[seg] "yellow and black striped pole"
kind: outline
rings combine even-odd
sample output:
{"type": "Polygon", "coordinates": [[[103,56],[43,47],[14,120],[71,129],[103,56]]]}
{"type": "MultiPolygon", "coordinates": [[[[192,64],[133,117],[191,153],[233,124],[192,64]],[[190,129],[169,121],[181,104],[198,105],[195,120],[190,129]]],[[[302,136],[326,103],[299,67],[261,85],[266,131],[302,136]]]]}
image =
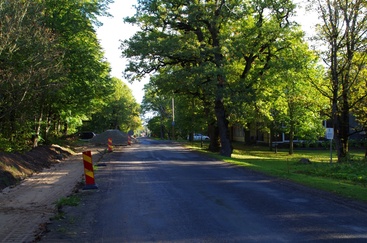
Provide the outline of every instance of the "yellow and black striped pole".
{"type": "Polygon", "coordinates": [[[83,162],[84,166],[85,182],[86,186],[82,189],[98,189],[98,188],[95,183],[93,166],[92,159],[91,151],[87,151],[83,152],[83,162]]]}

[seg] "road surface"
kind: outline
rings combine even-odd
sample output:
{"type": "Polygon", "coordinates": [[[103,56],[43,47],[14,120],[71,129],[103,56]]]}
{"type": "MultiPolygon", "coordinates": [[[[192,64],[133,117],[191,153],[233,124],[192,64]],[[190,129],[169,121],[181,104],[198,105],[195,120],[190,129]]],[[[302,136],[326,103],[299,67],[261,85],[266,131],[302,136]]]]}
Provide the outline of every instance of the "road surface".
{"type": "Polygon", "coordinates": [[[79,206],[67,208],[64,221],[55,221],[49,226],[50,232],[43,237],[42,242],[367,242],[367,208],[351,206],[343,201],[326,194],[262,175],[212,159],[184,148],[175,143],[142,139],[139,144],[117,150],[106,155],[95,176],[98,189],[81,192],[82,201],[79,206]]]}

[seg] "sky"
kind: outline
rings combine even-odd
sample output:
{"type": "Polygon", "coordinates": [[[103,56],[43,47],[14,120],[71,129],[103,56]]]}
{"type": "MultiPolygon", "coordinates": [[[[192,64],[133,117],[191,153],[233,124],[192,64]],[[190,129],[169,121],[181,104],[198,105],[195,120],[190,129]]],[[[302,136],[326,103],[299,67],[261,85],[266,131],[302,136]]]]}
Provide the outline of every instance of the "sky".
{"type": "Polygon", "coordinates": [[[127,61],[121,57],[120,40],[124,40],[130,38],[137,30],[137,28],[129,24],[125,24],[123,21],[123,18],[129,16],[134,16],[135,10],[132,5],[136,4],[136,0],[114,0],[116,1],[110,5],[109,13],[114,17],[102,17],[98,20],[103,23],[103,26],[96,28],[97,36],[103,49],[105,53],[105,57],[111,66],[111,76],[121,79],[124,83],[128,85],[132,92],[137,102],[141,104],[144,94],[143,90],[145,82],[147,84],[147,79],[140,82],[136,81],[131,85],[123,76],[123,72],[127,63],[127,61]]]}
{"type": "MultiPolygon", "coordinates": [[[[136,81],[131,85],[123,76],[123,72],[127,63],[127,61],[121,57],[120,40],[125,40],[132,36],[137,30],[137,28],[129,24],[124,24],[123,19],[125,17],[134,15],[135,10],[132,6],[136,4],[136,0],[114,0],[116,1],[110,5],[109,13],[114,17],[102,17],[98,19],[104,24],[97,29],[97,36],[105,53],[105,57],[112,67],[111,75],[120,79],[129,86],[137,102],[141,104],[144,94],[143,89],[145,84],[149,81],[149,76],[140,82],[136,81]]],[[[305,14],[304,9],[297,10],[299,16],[295,19],[303,25],[303,30],[308,33],[312,32],[312,28],[317,20],[317,16],[310,14],[305,14]]],[[[299,0],[294,1],[302,3],[305,1],[299,0]]]]}

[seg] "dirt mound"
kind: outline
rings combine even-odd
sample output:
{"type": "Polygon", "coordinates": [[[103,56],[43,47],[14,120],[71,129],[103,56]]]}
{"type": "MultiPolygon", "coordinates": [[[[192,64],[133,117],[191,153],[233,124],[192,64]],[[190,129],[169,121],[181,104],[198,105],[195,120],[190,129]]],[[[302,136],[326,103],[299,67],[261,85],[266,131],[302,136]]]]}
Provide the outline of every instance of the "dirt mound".
{"type": "Polygon", "coordinates": [[[41,171],[45,168],[50,168],[51,165],[57,163],[65,157],[71,155],[72,151],[66,149],[56,145],[52,145],[50,146],[40,146],[35,148],[28,152],[22,153],[0,153],[0,190],[1,190],[9,186],[13,185],[35,173],[41,171]]]}
{"type": "Polygon", "coordinates": [[[125,133],[119,130],[108,130],[98,135],[97,135],[90,140],[91,143],[97,145],[107,145],[108,143],[108,139],[111,138],[112,140],[112,144],[115,145],[127,145],[128,143],[128,135],[125,133]]]}

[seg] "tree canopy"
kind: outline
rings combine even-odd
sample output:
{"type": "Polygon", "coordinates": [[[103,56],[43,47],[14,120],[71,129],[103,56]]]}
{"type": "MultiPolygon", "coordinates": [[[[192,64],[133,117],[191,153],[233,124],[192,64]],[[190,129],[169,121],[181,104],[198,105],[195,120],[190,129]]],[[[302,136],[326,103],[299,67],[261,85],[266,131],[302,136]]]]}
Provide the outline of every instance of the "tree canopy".
{"type": "Polygon", "coordinates": [[[221,155],[230,156],[232,152],[229,134],[229,124],[238,121],[244,124],[256,121],[257,114],[262,114],[265,119],[270,118],[275,100],[269,92],[274,94],[274,90],[284,93],[285,89],[279,89],[276,84],[295,82],[294,78],[306,80],[306,75],[301,77],[286,71],[293,64],[294,73],[301,69],[311,68],[312,58],[306,59],[301,57],[309,56],[307,48],[299,48],[296,59],[291,64],[281,59],[286,59],[287,55],[295,50],[296,46],[301,46],[304,37],[297,24],[290,21],[296,6],[290,1],[244,1],[232,0],[210,1],[179,1],[155,0],[151,1],[138,1],[135,15],[125,19],[126,22],[139,25],[142,29],[131,38],[122,43],[122,54],[130,60],[126,70],[128,78],[138,79],[149,73],[156,73],[153,83],[156,90],[168,97],[179,96],[186,97],[186,106],[190,108],[190,99],[196,100],[195,104],[203,107],[202,112],[207,119],[208,132],[211,139],[210,149],[213,151],[220,150],[221,155]]]}
{"type": "MultiPolygon", "coordinates": [[[[98,120],[97,114],[107,116],[101,113],[103,107],[117,106],[122,110],[121,103],[125,106],[125,112],[119,113],[123,119],[115,114],[110,113],[119,124],[122,129],[133,129],[139,126],[138,105],[132,97],[131,91],[121,83],[110,77],[110,64],[104,59],[104,54],[97,38],[95,29],[102,23],[97,22],[98,16],[108,15],[108,5],[112,0],[81,1],[71,0],[36,0],[6,1],[0,0],[0,140],[0,149],[7,151],[22,149],[32,146],[37,146],[39,142],[48,142],[52,137],[72,134],[82,129],[83,121],[89,121],[93,118],[98,120]]],[[[99,129],[107,129],[110,127],[103,127],[99,125],[99,129]]]]}
{"type": "Polygon", "coordinates": [[[339,0],[318,0],[312,2],[314,7],[320,16],[321,21],[318,25],[318,32],[315,39],[319,45],[318,50],[327,68],[327,72],[325,72],[326,89],[319,89],[322,94],[330,100],[331,108],[330,116],[334,130],[336,147],[339,162],[346,158],[348,151],[348,141],[350,136],[355,132],[357,128],[351,129],[350,116],[352,112],[357,116],[359,121],[363,124],[365,120],[365,116],[361,116],[361,105],[365,104],[367,95],[365,79],[365,73],[367,61],[367,15],[366,17],[367,6],[366,1],[362,0],[343,1],[339,0]]]}

